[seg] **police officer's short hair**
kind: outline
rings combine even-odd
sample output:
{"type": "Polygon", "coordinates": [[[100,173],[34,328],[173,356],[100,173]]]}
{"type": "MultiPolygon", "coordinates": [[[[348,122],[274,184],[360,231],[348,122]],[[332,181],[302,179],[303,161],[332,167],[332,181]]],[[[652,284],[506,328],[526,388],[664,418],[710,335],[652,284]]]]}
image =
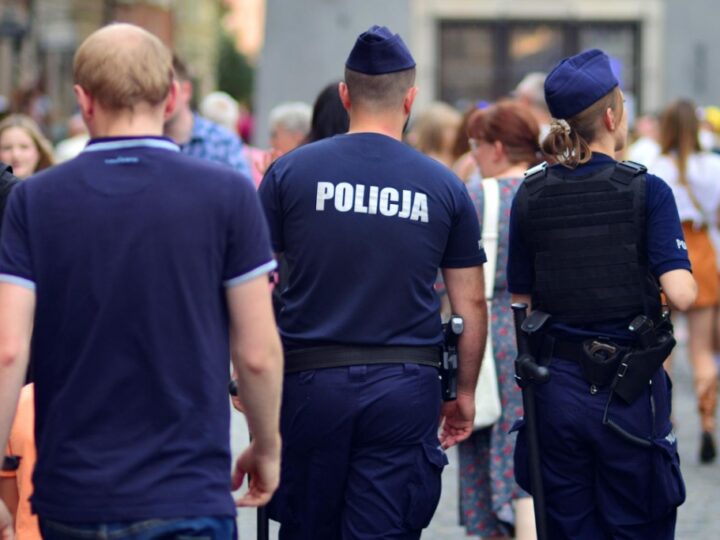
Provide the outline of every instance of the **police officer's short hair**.
{"type": "Polygon", "coordinates": [[[97,30],[85,40],[75,54],[73,69],[75,82],[107,109],[116,110],[130,110],[142,103],[158,106],[168,95],[173,81],[172,58],[170,52],[158,38],[149,32],[137,26],[124,23],[115,23],[97,30]]]}
{"type": "Polygon", "coordinates": [[[413,68],[395,72],[376,75],[368,75],[345,68],[345,80],[352,103],[374,110],[386,110],[400,107],[407,92],[414,84],[415,80],[416,69],[413,68]]]}

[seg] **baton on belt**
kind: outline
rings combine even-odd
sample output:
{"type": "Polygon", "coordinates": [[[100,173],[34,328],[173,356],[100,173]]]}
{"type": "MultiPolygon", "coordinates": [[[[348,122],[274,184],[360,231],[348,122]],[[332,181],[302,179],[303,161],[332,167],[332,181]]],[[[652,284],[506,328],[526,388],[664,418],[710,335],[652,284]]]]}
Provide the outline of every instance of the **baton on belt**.
{"type": "MultiPolygon", "coordinates": [[[[257,540],[269,540],[269,520],[266,506],[257,507],[257,529],[256,527],[257,540]]],[[[229,382],[228,389],[230,396],[238,396],[238,388],[237,381],[233,379],[229,382]]],[[[252,436],[250,433],[250,440],[252,440],[252,436]]],[[[248,476],[248,482],[250,480],[248,476]]]]}
{"type": "Polygon", "coordinates": [[[269,540],[269,520],[266,506],[262,506],[257,508],[257,540],[269,540]]]}
{"type": "Polygon", "coordinates": [[[523,303],[512,304],[516,334],[518,355],[515,361],[516,381],[522,391],[526,436],[529,453],[529,467],[537,536],[538,540],[547,540],[547,533],[544,492],[543,488],[540,461],[540,451],[538,438],[534,384],[545,384],[549,379],[549,372],[547,368],[538,365],[534,357],[530,354],[529,335],[541,327],[547,317],[539,321],[527,319],[527,304],[523,303]]]}

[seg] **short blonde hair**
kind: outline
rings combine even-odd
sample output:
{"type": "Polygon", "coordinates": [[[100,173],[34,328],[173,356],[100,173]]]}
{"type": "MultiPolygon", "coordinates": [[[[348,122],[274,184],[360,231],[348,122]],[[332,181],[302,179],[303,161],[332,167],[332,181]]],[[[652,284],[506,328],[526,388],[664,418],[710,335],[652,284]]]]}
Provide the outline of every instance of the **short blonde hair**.
{"type": "Polygon", "coordinates": [[[39,126],[31,117],[21,114],[11,114],[3,119],[0,123],[0,138],[5,130],[15,127],[22,129],[30,136],[39,154],[39,158],[33,173],[37,172],[54,165],[55,161],[52,146],[50,142],[43,134],[39,126]]]}
{"type": "Polygon", "coordinates": [[[115,23],[102,28],[90,35],[82,44],[74,56],[74,81],[93,97],[104,107],[111,110],[132,110],[138,105],[144,103],[154,106],[159,105],[169,94],[173,79],[172,57],[170,52],[158,38],[149,32],[137,26],[123,23],[115,23]]]}

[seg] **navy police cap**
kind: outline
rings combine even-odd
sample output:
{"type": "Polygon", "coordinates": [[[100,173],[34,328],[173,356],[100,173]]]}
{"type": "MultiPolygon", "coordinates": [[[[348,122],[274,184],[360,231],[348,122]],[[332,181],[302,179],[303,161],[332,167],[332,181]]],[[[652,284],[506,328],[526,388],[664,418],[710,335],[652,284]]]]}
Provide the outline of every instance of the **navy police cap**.
{"type": "Polygon", "coordinates": [[[370,75],[378,75],[396,72],[413,68],[416,64],[408,48],[400,36],[391,32],[387,27],[375,25],[359,36],[346,61],[346,69],[370,75]]]}
{"type": "Polygon", "coordinates": [[[550,72],[546,79],[544,87],[546,103],[551,114],[554,118],[561,119],[571,118],[591,105],[607,94],[620,83],[617,79],[611,69],[609,57],[602,51],[598,49],[591,49],[563,60],[550,72]]]}

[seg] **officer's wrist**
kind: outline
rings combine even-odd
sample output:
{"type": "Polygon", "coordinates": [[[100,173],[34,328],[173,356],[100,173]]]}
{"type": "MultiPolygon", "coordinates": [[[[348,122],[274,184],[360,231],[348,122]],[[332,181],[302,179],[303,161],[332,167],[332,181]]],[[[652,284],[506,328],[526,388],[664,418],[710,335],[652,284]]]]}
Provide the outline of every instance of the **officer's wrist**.
{"type": "Polygon", "coordinates": [[[281,450],[282,442],[279,432],[262,438],[257,438],[253,437],[253,445],[255,449],[255,454],[261,456],[265,455],[273,457],[281,450]]]}
{"type": "Polygon", "coordinates": [[[475,395],[475,390],[474,388],[470,390],[458,388],[457,393],[458,397],[462,396],[467,398],[474,399],[475,395]]]}

